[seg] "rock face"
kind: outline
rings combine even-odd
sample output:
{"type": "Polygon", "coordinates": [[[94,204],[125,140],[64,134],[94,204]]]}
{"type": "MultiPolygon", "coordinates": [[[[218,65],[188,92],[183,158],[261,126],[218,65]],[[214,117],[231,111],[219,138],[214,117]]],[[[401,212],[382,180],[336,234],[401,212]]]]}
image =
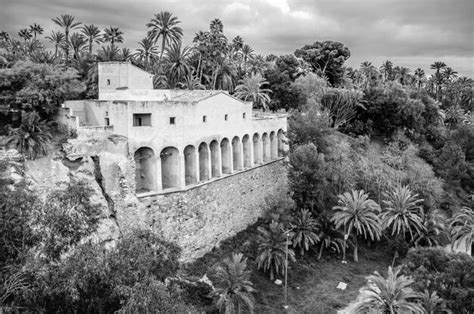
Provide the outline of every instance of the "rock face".
{"type": "Polygon", "coordinates": [[[225,239],[237,233],[256,221],[261,216],[265,203],[265,197],[271,194],[279,185],[287,186],[286,168],[282,160],[231,175],[185,191],[146,197],[138,199],[135,194],[135,160],[128,154],[127,139],[104,132],[94,136],[89,133],[69,141],[64,147],[65,155],[62,160],[47,157],[26,162],[26,176],[35,187],[46,195],[48,191],[59,187],[70,180],[82,180],[94,191],[91,197],[94,203],[100,204],[103,213],[98,230],[93,238],[97,242],[109,246],[114,244],[121,234],[135,228],[148,228],[159,234],[165,239],[176,242],[183,250],[182,261],[190,261],[201,256],[225,239]]]}

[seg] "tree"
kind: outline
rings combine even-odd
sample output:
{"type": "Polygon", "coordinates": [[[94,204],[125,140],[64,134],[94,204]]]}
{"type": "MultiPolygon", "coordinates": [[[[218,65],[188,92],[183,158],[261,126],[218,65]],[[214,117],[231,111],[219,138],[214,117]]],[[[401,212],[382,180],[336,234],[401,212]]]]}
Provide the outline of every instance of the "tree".
{"type": "Polygon", "coordinates": [[[97,59],[102,62],[116,61],[120,61],[124,59],[123,58],[121,52],[117,47],[107,46],[106,47],[102,46],[100,50],[98,51],[97,55],[97,59]]]}
{"type": "Polygon", "coordinates": [[[115,45],[115,43],[122,43],[123,41],[123,32],[117,27],[109,27],[104,30],[104,35],[103,37],[105,42],[110,42],[111,44],[112,49],[114,49],[115,45]]]}
{"type": "Polygon", "coordinates": [[[358,107],[365,109],[365,107],[360,104],[361,95],[357,92],[349,90],[339,89],[330,89],[321,97],[321,107],[327,110],[328,115],[332,122],[331,125],[334,129],[338,129],[340,127],[345,125],[355,118],[357,111],[358,107]]]}
{"type": "Polygon", "coordinates": [[[34,24],[29,26],[30,30],[30,31],[33,35],[34,40],[36,40],[37,34],[41,35],[44,31],[44,29],[39,25],[35,23],[34,24]]]}
{"type": "Polygon", "coordinates": [[[262,87],[269,83],[262,77],[260,73],[252,73],[251,75],[244,78],[236,88],[234,95],[239,98],[245,101],[252,100],[254,107],[259,108],[260,106],[264,110],[268,109],[267,105],[271,99],[267,93],[271,93],[271,90],[262,87]]]}
{"type": "Polygon", "coordinates": [[[151,38],[147,37],[138,42],[138,43],[140,47],[138,48],[137,49],[136,55],[138,59],[139,60],[144,63],[145,70],[148,70],[149,65],[151,60],[158,55],[158,47],[154,45],[154,41],[151,38]]]}
{"type": "Polygon", "coordinates": [[[320,239],[317,234],[318,230],[318,222],[312,216],[310,210],[304,209],[299,212],[293,219],[290,225],[292,230],[292,236],[291,240],[294,248],[299,247],[300,249],[300,254],[303,255],[305,250],[308,251],[310,246],[314,245],[320,241],[320,239]]]}
{"type": "Polygon", "coordinates": [[[216,304],[220,311],[220,312],[231,313],[253,312],[254,306],[254,299],[251,293],[254,291],[253,284],[250,280],[251,271],[247,270],[247,258],[244,258],[242,253],[232,254],[232,258],[226,258],[221,265],[216,268],[216,288],[212,294],[216,299],[217,297],[216,304]]]}
{"type": "Polygon", "coordinates": [[[431,293],[427,290],[425,289],[421,295],[421,303],[423,307],[426,312],[426,314],[433,314],[446,312],[446,307],[445,303],[443,299],[439,297],[436,291],[431,292],[431,293]]]}
{"type": "Polygon", "coordinates": [[[75,19],[76,18],[70,15],[62,15],[59,17],[55,17],[57,18],[52,19],[53,22],[64,29],[65,41],[64,49],[65,53],[66,63],[67,65],[69,62],[69,35],[70,31],[77,28],[82,23],[80,22],[74,22],[75,19]]]}
{"type": "Polygon", "coordinates": [[[420,215],[421,208],[419,204],[424,200],[418,198],[418,194],[413,194],[411,190],[406,186],[397,186],[392,191],[383,193],[385,198],[383,202],[385,206],[381,216],[382,220],[382,225],[384,229],[391,229],[391,235],[400,235],[405,238],[407,232],[409,232],[412,241],[418,233],[419,234],[423,228],[423,224],[420,215]]]}
{"type": "Polygon", "coordinates": [[[422,224],[423,228],[421,228],[420,232],[415,235],[413,242],[416,246],[422,245],[427,246],[440,246],[445,241],[443,241],[446,237],[446,226],[445,224],[446,218],[438,209],[433,209],[429,211],[422,210],[421,213],[422,224]]]}
{"type": "Polygon", "coordinates": [[[82,28],[82,32],[85,37],[86,37],[88,44],[89,50],[89,54],[92,55],[92,53],[93,43],[100,44],[103,40],[100,29],[96,26],[92,24],[90,25],[84,25],[82,28]]]}
{"type": "Polygon", "coordinates": [[[459,247],[462,243],[467,248],[472,247],[473,242],[474,238],[474,210],[468,207],[462,207],[451,219],[449,225],[450,233],[452,240],[452,247],[459,247]]]}
{"type": "Polygon", "coordinates": [[[82,34],[77,33],[73,33],[70,37],[70,45],[72,49],[73,53],[73,59],[78,60],[86,47],[86,40],[82,34]]]}
{"type": "Polygon", "coordinates": [[[149,35],[153,40],[155,44],[161,37],[162,41],[160,59],[162,59],[166,47],[172,43],[176,43],[180,41],[183,34],[183,29],[177,25],[181,22],[171,13],[166,11],[162,11],[155,15],[155,17],[151,19],[150,23],[146,25],[149,29],[149,35]]]}
{"type": "Polygon", "coordinates": [[[22,114],[22,121],[20,127],[16,129],[10,129],[7,140],[7,145],[15,146],[18,151],[30,159],[36,159],[37,156],[46,155],[48,150],[50,141],[52,137],[48,126],[45,121],[42,121],[36,112],[27,113],[23,111],[22,114]]]}
{"type": "Polygon", "coordinates": [[[65,43],[65,36],[63,33],[59,32],[52,31],[50,36],[47,36],[46,39],[51,40],[49,41],[55,45],[55,51],[54,56],[57,57],[58,49],[58,48],[63,46],[65,43]]]}
{"type": "Polygon", "coordinates": [[[389,60],[385,60],[387,61],[384,61],[380,68],[380,70],[384,75],[384,80],[385,82],[392,79],[393,73],[393,63],[389,60]]]}
{"type": "Polygon", "coordinates": [[[356,313],[364,313],[372,311],[379,313],[388,313],[392,314],[403,313],[424,313],[423,309],[418,301],[422,296],[412,288],[414,281],[410,278],[400,274],[400,268],[393,269],[389,265],[387,280],[376,271],[371,275],[367,277],[368,284],[360,289],[360,293],[353,310],[356,313]]]}
{"type": "Polygon", "coordinates": [[[442,74],[447,82],[452,82],[454,78],[455,80],[457,77],[458,72],[454,71],[451,67],[445,67],[444,70],[442,74]]]}
{"type": "Polygon", "coordinates": [[[19,36],[20,37],[24,39],[25,41],[25,42],[31,39],[32,37],[30,30],[25,28],[26,29],[21,29],[18,34],[19,36]]]}
{"type": "Polygon", "coordinates": [[[362,190],[353,190],[349,192],[337,196],[339,197],[338,205],[332,208],[337,211],[333,215],[331,219],[335,224],[336,228],[344,227],[345,241],[349,238],[353,231],[356,233],[354,237],[355,242],[354,249],[354,261],[358,263],[358,246],[357,235],[363,235],[366,240],[368,235],[372,241],[380,239],[381,231],[381,223],[378,217],[378,213],[380,212],[380,208],[378,204],[369,198],[369,195],[362,190]]]}
{"type": "Polygon", "coordinates": [[[441,86],[443,82],[443,77],[441,73],[440,72],[441,70],[446,68],[447,66],[444,62],[438,61],[437,61],[432,64],[431,64],[430,68],[436,70],[436,72],[434,76],[435,80],[436,88],[436,100],[439,101],[440,99],[441,86]]]}
{"type": "Polygon", "coordinates": [[[322,42],[316,42],[310,45],[306,45],[294,52],[295,56],[300,57],[311,65],[314,72],[324,75],[328,78],[329,83],[335,86],[342,81],[344,71],[343,66],[344,62],[350,57],[350,50],[341,43],[332,41],[324,41],[322,42]]]}
{"type": "Polygon", "coordinates": [[[339,231],[341,230],[336,229],[333,223],[328,217],[328,216],[325,212],[319,216],[317,221],[319,226],[318,230],[317,235],[320,240],[319,242],[320,244],[319,252],[318,256],[318,260],[321,259],[322,255],[324,249],[331,249],[339,253],[343,247],[345,248],[346,244],[344,240],[344,235],[339,231]]]}
{"type": "Polygon", "coordinates": [[[247,62],[248,60],[252,60],[255,56],[253,48],[249,47],[251,46],[247,44],[244,44],[241,50],[242,58],[244,62],[244,72],[246,72],[247,68],[247,62]]]}
{"type": "Polygon", "coordinates": [[[418,91],[419,90],[420,90],[424,79],[425,77],[425,73],[423,69],[419,68],[418,67],[415,71],[415,76],[417,84],[418,91]]]}
{"type": "Polygon", "coordinates": [[[256,260],[258,269],[263,268],[264,272],[270,271],[270,279],[273,280],[275,275],[284,275],[286,270],[285,263],[286,250],[288,249],[288,259],[294,262],[296,261],[294,251],[289,247],[291,243],[283,229],[283,227],[278,223],[273,221],[266,227],[259,226],[258,229],[257,241],[259,249],[258,256],[256,260]]]}
{"type": "Polygon", "coordinates": [[[191,51],[189,47],[182,48],[180,42],[178,43],[174,43],[166,49],[166,56],[165,60],[166,64],[166,75],[168,79],[168,84],[173,88],[179,84],[183,79],[185,77],[191,72],[191,68],[189,64],[189,58],[191,51]]]}

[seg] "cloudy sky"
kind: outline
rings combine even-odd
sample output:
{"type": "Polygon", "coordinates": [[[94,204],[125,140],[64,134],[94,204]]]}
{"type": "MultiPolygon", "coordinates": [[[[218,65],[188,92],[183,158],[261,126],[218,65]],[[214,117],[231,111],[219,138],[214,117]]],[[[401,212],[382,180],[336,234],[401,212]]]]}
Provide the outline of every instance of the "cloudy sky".
{"type": "Polygon", "coordinates": [[[352,55],[347,64],[356,67],[367,60],[378,66],[387,58],[396,64],[413,68],[422,67],[430,74],[429,65],[435,61],[443,61],[463,75],[474,77],[474,0],[468,0],[294,0],[191,0],[187,1],[129,0],[0,0],[0,29],[16,34],[19,29],[35,22],[43,26],[47,33],[56,28],[50,19],[64,13],[74,15],[79,21],[104,27],[117,26],[125,33],[124,47],[135,48],[137,42],[146,35],[146,24],[156,12],[167,10],[178,16],[185,34],[184,42],[190,45],[195,33],[200,30],[207,30],[211,19],[218,18],[223,21],[225,34],[230,40],[238,34],[260,54],[287,54],[306,44],[324,40],[342,41],[350,50],[352,55]]]}

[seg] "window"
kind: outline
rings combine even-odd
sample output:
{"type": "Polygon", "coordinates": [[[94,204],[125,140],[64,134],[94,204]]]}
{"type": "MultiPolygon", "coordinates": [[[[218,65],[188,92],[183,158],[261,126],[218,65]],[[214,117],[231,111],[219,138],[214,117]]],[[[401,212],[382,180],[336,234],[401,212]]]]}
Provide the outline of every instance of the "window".
{"type": "Polygon", "coordinates": [[[243,119],[246,119],[246,113],[244,111],[243,115],[243,119]]]}
{"type": "Polygon", "coordinates": [[[228,114],[225,114],[225,118],[224,116],[226,122],[227,120],[228,122],[228,114]]]}
{"type": "Polygon", "coordinates": [[[109,118],[105,118],[105,124],[106,126],[110,126],[110,122],[109,118]]]}
{"type": "Polygon", "coordinates": [[[175,124],[176,118],[174,117],[170,117],[170,124],[174,125],[175,124]]]}
{"type": "Polygon", "coordinates": [[[207,122],[207,117],[208,116],[204,115],[202,120],[203,120],[204,123],[207,122]]]}
{"type": "Polygon", "coordinates": [[[110,82],[111,83],[109,78],[108,80],[107,78],[107,85],[110,86],[110,82]]]}
{"type": "Polygon", "coordinates": [[[148,114],[133,114],[133,126],[151,126],[151,114],[147,113],[148,114]]]}
{"type": "Polygon", "coordinates": [[[108,111],[105,111],[105,116],[108,117],[109,116],[108,111]]]}

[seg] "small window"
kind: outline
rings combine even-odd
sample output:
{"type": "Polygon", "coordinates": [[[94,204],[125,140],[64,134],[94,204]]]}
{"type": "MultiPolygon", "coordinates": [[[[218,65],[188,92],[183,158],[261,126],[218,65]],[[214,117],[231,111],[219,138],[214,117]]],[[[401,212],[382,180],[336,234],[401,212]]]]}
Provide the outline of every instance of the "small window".
{"type": "Polygon", "coordinates": [[[246,119],[246,113],[244,111],[243,115],[243,119],[246,119]]]}
{"type": "Polygon", "coordinates": [[[225,114],[225,118],[224,116],[226,122],[227,120],[228,122],[228,114],[225,114]]]}
{"type": "Polygon", "coordinates": [[[105,118],[105,124],[106,126],[110,126],[110,122],[109,118],[105,118]]]}
{"type": "Polygon", "coordinates": [[[105,116],[108,117],[109,116],[108,111],[105,111],[105,116]]]}
{"type": "Polygon", "coordinates": [[[174,117],[170,117],[170,124],[174,125],[175,124],[176,118],[174,117]]]}
{"type": "Polygon", "coordinates": [[[207,117],[205,114],[202,119],[204,123],[207,122],[207,117]]]}
{"type": "Polygon", "coordinates": [[[133,126],[151,126],[151,114],[133,114],[133,126]]]}
{"type": "Polygon", "coordinates": [[[111,83],[109,78],[108,80],[107,78],[107,85],[110,86],[110,82],[111,83]]]}

